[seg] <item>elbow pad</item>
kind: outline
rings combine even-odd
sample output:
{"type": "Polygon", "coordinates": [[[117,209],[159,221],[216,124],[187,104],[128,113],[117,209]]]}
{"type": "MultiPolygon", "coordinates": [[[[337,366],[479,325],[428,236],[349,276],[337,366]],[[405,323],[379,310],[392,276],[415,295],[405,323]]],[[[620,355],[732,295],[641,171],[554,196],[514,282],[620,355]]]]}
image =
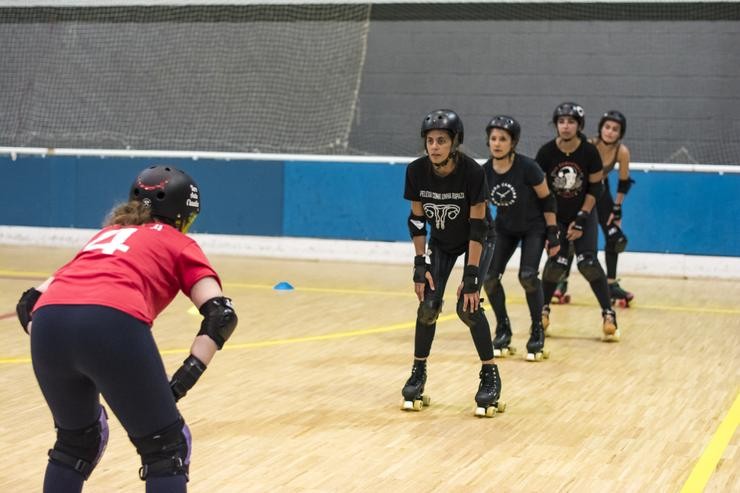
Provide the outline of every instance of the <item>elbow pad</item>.
{"type": "Polygon", "coordinates": [[[408,218],[408,227],[410,235],[412,239],[416,236],[422,236],[426,237],[427,234],[426,217],[422,216],[418,216],[411,213],[408,218]]]}
{"type": "Polygon", "coordinates": [[[202,322],[198,335],[206,335],[212,339],[220,350],[232,334],[236,327],[238,319],[230,299],[222,296],[212,298],[207,301],[200,307],[199,311],[204,318],[202,322]]]}
{"type": "Polygon", "coordinates": [[[539,199],[543,209],[543,212],[548,212],[556,214],[557,212],[557,202],[555,197],[551,191],[546,197],[539,199]]]}
{"type": "Polygon", "coordinates": [[[588,188],[587,190],[587,194],[591,194],[594,198],[598,200],[602,194],[604,190],[604,186],[602,181],[597,182],[589,182],[588,188]]]}
{"type": "Polygon", "coordinates": [[[470,229],[469,240],[484,244],[487,236],[488,230],[487,221],[484,219],[476,219],[470,218],[470,229]]]}
{"type": "Polygon", "coordinates": [[[619,180],[618,182],[617,191],[618,193],[627,194],[633,183],[635,183],[634,179],[629,178],[625,180],[619,180]]]}

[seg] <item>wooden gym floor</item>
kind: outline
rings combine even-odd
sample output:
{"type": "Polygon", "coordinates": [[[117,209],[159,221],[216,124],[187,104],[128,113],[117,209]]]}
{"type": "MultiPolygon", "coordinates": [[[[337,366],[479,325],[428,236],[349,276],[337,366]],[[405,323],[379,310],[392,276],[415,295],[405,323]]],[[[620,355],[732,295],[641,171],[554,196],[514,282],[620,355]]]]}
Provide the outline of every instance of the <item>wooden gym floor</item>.
{"type": "MultiPolygon", "coordinates": [[[[740,491],[737,421],[740,414],[740,281],[626,277],[621,283],[638,297],[632,308],[617,310],[623,340],[619,343],[600,343],[600,312],[584,280],[576,273],[571,283],[573,304],[553,307],[549,361],[526,363],[520,355],[498,360],[507,410],[491,419],[473,417],[479,363],[468,330],[454,315],[454,281],[450,287],[430,359],[427,389],[433,404],[421,412],[402,412],[400,390],[411,369],[416,304],[408,266],[270,260],[219,256],[211,258],[239,311],[239,328],[180,407],[194,435],[190,487],[191,492],[316,492],[659,491],[740,491]],[[278,281],[290,281],[297,289],[285,292],[271,289],[278,281]]],[[[74,254],[73,250],[0,246],[0,448],[5,464],[0,470],[0,491],[40,491],[47,452],[54,440],[52,421],[32,374],[27,340],[12,312],[21,291],[45,278],[74,254]]],[[[138,476],[139,459],[117,420],[111,416],[109,447],[84,491],[144,491],[138,476]]],[[[180,295],[158,320],[153,330],[169,373],[185,358],[201,317],[188,313],[189,301],[180,295]]],[[[524,353],[528,326],[527,308],[514,271],[504,277],[516,348],[524,353]]]]}

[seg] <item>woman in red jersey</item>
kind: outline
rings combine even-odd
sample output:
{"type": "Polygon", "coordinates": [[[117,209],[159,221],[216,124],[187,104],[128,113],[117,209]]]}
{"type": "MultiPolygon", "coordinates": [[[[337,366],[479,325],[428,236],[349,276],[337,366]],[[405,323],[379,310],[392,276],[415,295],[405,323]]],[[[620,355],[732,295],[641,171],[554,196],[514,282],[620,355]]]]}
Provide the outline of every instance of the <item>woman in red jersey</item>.
{"type": "Polygon", "coordinates": [[[44,483],[44,492],[79,492],[102,456],[108,439],[107,413],[100,403],[101,394],[122,424],[141,457],[140,478],[146,481],[146,492],[186,491],[191,445],[190,431],[176,408],[176,401],[189,391],[236,327],[237,318],[230,299],[223,296],[220,280],[197,243],[185,234],[200,210],[200,192],[194,181],[185,173],[171,166],[152,166],[140,172],[131,189],[129,201],[113,209],[104,228],[93,237],[73,259],[42,284],[23,293],[17,307],[18,320],[31,337],[31,353],[35,375],[54,419],[57,439],[49,454],[44,483]],[[153,321],[180,291],[190,298],[204,318],[187,358],[169,381],[150,329],[153,321]]]}

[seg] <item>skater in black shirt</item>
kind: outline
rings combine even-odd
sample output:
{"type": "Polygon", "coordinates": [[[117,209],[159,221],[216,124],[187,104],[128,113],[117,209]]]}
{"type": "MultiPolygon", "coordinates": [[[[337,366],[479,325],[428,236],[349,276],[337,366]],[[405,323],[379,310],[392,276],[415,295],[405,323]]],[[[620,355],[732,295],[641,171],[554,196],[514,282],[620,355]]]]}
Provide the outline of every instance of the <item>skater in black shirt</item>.
{"type": "MultiPolygon", "coordinates": [[[[610,110],[603,114],[597,128],[598,136],[588,140],[597,147],[604,166],[604,192],[598,200],[596,205],[599,222],[605,238],[605,255],[607,276],[611,301],[627,308],[635,296],[620,286],[617,277],[617,265],[618,255],[626,249],[628,239],[622,230],[622,206],[627,193],[634,182],[630,177],[629,167],[630,159],[629,149],[622,142],[626,129],[626,118],[620,111],[610,110]],[[612,195],[609,184],[608,175],[615,167],[619,162],[617,193],[615,199],[612,195]]],[[[570,299],[567,290],[567,283],[570,265],[568,271],[554,293],[555,298],[566,302],[570,299]]],[[[573,259],[572,251],[569,260],[571,264],[573,259]]]]}
{"type": "Polygon", "coordinates": [[[423,120],[421,130],[426,155],[409,164],[406,173],[404,198],[411,200],[411,213],[408,219],[408,225],[415,251],[413,278],[415,291],[419,300],[415,334],[414,361],[412,372],[402,391],[404,410],[419,410],[430,402],[424,391],[427,374],[426,365],[435,333],[437,318],[442,309],[445,287],[458,256],[464,255],[465,263],[463,278],[457,290],[457,315],[469,328],[482,365],[479,388],[475,398],[477,406],[475,415],[491,417],[497,411],[503,411],[504,404],[499,405],[501,382],[497,367],[493,362],[493,350],[489,325],[480,305],[480,268],[484,273],[491,255],[484,247],[488,230],[486,218],[486,201],[487,189],[483,170],[479,164],[460,150],[464,135],[463,123],[453,110],[433,110],[423,120]],[[431,230],[429,241],[429,264],[426,257],[427,222],[431,230]]]}
{"type": "MultiPolygon", "coordinates": [[[[546,176],[549,185],[557,200],[557,220],[561,236],[573,243],[579,271],[587,279],[602,309],[604,340],[618,340],[619,336],[615,314],[611,306],[606,276],[596,256],[597,244],[597,219],[593,209],[603,190],[603,167],[600,156],[594,145],[588,142],[582,132],[585,121],[583,108],[576,103],[563,103],[554,110],[552,120],[557,130],[557,137],[542,146],[537,154],[536,159],[546,176]]],[[[544,298],[548,303],[543,307],[542,320],[545,330],[549,325],[550,311],[549,302],[559,281],[567,271],[568,260],[566,248],[562,248],[560,254],[547,260],[543,273],[544,298]]]]}
{"type": "Polygon", "coordinates": [[[521,127],[514,118],[502,114],[493,118],[486,127],[487,141],[491,157],[484,165],[491,201],[496,207],[496,238],[493,256],[484,286],[497,318],[496,334],[493,343],[495,356],[504,356],[515,351],[510,347],[512,332],[505,304],[505,295],[501,280],[507,264],[517,247],[521,245],[519,280],[525,291],[531,319],[530,338],[527,344],[527,361],[538,361],[548,356],[548,352],[544,350],[544,332],[541,316],[544,303],[542,286],[538,277],[539,262],[547,239],[549,257],[554,256],[560,249],[559,230],[556,224],[556,200],[549,190],[544,174],[538,164],[530,158],[515,152],[521,133],[521,127]]]}

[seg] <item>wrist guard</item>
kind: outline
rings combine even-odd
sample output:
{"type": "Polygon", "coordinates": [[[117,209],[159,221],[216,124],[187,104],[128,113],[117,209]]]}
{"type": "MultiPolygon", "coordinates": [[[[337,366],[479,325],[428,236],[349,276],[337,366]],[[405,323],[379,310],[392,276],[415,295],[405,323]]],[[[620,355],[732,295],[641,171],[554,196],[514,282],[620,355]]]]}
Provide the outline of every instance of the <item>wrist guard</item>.
{"type": "Polygon", "coordinates": [[[32,318],[31,314],[35,305],[42,293],[34,288],[33,287],[23,292],[16,306],[16,313],[20,323],[25,332],[28,333],[28,325],[32,318]]]}
{"type": "Polygon", "coordinates": [[[589,213],[583,210],[579,210],[574,221],[574,229],[581,232],[584,230],[589,214],[589,213]]]}
{"type": "Polygon", "coordinates": [[[463,284],[462,293],[467,294],[478,293],[480,285],[479,282],[479,270],[478,266],[472,265],[468,265],[464,267],[463,280],[463,284]]]}
{"type": "Polygon", "coordinates": [[[181,398],[186,395],[189,390],[193,387],[206,369],[208,367],[195,356],[191,354],[183,362],[182,366],[176,371],[171,380],[169,385],[176,402],[181,398]]]}
{"type": "Polygon", "coordinates": [[[621,204],[614,204],[613,208],[612,209],[613,218],[617,221],[622,219],[622,208],[621,204]]]}
{"type": "Polygon", "coordinates": [[[426,273],[428,270],[428,266],[426,263],[426,259],[424,255],[416,255],[414,258],[413,281],[415,283],[426,283],[426,273]]]}
{"type": "Polygon", "coordinates": [[[560,245],[560,228],[556,225],[548,225],[546,228],[546,237],[548,245],[548,249],[555,247],[560,245]]]}

